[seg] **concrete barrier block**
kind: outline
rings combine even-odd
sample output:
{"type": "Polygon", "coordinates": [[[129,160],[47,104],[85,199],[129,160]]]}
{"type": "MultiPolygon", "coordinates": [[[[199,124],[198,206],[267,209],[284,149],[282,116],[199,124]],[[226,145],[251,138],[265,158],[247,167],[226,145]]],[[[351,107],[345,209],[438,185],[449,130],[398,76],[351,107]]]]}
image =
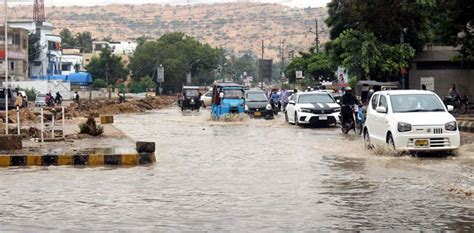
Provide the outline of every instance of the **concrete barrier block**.
{"type": "Polygon", "coordinates": [[[100,116],[100,120],[101,124],[110,124],[114,123],[114,119],[112,115],[107,115],[103,116],[100,116]]]}
{"type": "Polygon", "coordinates": [[[156,146],[154,142],[147,142],[137,141],[136,144],[136,149],[138,153],[154,153],[156,149],[156,146]]]}
{"type": "Polygon", "coordinates": [[[22,149],[22,136],[20,135],[0,135],[0,150],[6,150],[4,151],[13,150],[18,150],[22,149]]]}

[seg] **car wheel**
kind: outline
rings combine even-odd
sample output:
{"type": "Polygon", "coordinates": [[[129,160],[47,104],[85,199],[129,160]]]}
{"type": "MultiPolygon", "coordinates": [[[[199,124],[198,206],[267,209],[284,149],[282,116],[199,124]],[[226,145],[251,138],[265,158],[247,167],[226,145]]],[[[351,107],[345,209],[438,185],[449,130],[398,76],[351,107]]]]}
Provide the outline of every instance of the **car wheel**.
{"type": "Polygon", "coordinates": [[[370,135],[368,131],[366,130],[364,134],[364,144],[365,148],[370,150],[374,148],[372,144],[370,139],[370,135]]]}
{"type": "Polygon", "coordinates": [[[298,116],[296,112],[295,111],[294,119],[294,123],[297,127],[299,125],[298,116]]]}
{"type": "Polygon", "coordinates": [[[396,149],[395,144],[393,138],[393,136],[389,133],[387,140],[387,144],[388,144],[390,150],[395,151],[396,149]]]}

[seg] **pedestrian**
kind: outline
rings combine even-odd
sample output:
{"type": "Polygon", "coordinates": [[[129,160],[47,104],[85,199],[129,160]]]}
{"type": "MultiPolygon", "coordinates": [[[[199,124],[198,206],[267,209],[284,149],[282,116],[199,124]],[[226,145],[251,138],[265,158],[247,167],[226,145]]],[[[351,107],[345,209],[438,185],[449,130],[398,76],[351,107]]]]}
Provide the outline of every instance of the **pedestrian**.
{"type": "Polygon", "coordinates": [[[426,85],[424,84],[421,85],[421,90],[427,90],[426,85]]]}
{"type": "Polygon", "coordinates": [[[75,91],[74,96],[73,98],[74,102],[79,103],[80,96],[79,95],[77,91],[75,91]]]}
{"type": "Polygon", "coordinates": [[[289,93],[284,87],[282,90],[281,99],[282,111],[285,112],[286,110],[286,106],[288,105],[289,101],[289,93]]]}
{"type": "Polygon", "coordinates": [[[459,94],[456,89],[456,85],[454,84],[452,84],[450,89],[449,90],[449,95],[450,97],[455,99],[459,98],[459,94]]]}
{"type": "Polygon", "coordinates": [[[56,94],[56,96],[54,100],[57,106],[61,106],[63,98],[62,97],[58,91],[56,94]]]}
{"type": "Polygon", "coordinates": [[[15,107],[17,107],[22,108],[23,106],[23,98],[21,94],[22,93],[17,93],[17,95],[15,99],[15,107]]]}

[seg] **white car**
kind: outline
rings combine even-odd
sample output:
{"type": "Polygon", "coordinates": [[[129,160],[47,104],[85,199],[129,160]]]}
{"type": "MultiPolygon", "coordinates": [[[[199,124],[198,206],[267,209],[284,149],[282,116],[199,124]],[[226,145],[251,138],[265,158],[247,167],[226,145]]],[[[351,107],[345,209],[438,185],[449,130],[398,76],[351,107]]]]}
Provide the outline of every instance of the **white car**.
{"type": "Polygon", "coordinates": [[[211,91],[209,92],[208,92],[201,96],[201,106],[205,108],[206,107],[211,105],[212,99],[212,91],[211,91]]]}
{"type": "Polygon", "coordinates": [[[285,110],[285,118],[287,122],[295,124],[314,124],[318,123],[329,124],[335,124],[339,122],[339,116],[341,108],[339,104],[336,103],[334,99],[329,93],[325,92],[314,91],[312,92],[297,93],[291,96],[288,104],[285,110]]]}
{"type": "Polygon", "coordinates": [[[452,151],[460,148],[460,135],[456,119],[448,112],[452,110],[452,106],[445,106],[439,96],[434,93],[429,91],[413,90],[394,90],[377,92],[373,94],[367,108],[367,116],[364,131],[364,140],[367,148],[371,148],[374,146],[388,146],[392,149],[399,151],[432,151],[441,150],[452,151]]]}

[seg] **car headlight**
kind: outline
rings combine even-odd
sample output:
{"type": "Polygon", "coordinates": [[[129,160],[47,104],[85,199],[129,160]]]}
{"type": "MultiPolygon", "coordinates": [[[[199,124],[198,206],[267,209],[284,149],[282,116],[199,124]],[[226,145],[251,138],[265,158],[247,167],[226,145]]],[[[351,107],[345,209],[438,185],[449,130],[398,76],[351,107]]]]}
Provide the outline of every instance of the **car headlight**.
{"type": "Polygon", "coordinates": [[[455,121],[451,122],[445,124],[445,129],[448,131],[456,131],[457,129],[457,122],[455,121]]]}
{"type": "Polygon", "coordinates": [[[266,105],[266,110],[272,110],[272,106],[269,104],[266,105]]]}
{"type": "Polygon", "coordinates": [[[299,109],[300,112],[311,113],[311,110],[309,109],[299,109]]]}
{"type": "Polygon", "coordinates": [[[399,132],[407,132],[412,130],[412,128],[411,124],[406,123],[402,122],[400,122],[398,123],[398,127],[397,127],[399,132]]]}
{"type": "Polygon", "coordinates": [[[248,105],[245,105],[244,109],[245,111],[249,111],[249,109],[248,105]]]}

